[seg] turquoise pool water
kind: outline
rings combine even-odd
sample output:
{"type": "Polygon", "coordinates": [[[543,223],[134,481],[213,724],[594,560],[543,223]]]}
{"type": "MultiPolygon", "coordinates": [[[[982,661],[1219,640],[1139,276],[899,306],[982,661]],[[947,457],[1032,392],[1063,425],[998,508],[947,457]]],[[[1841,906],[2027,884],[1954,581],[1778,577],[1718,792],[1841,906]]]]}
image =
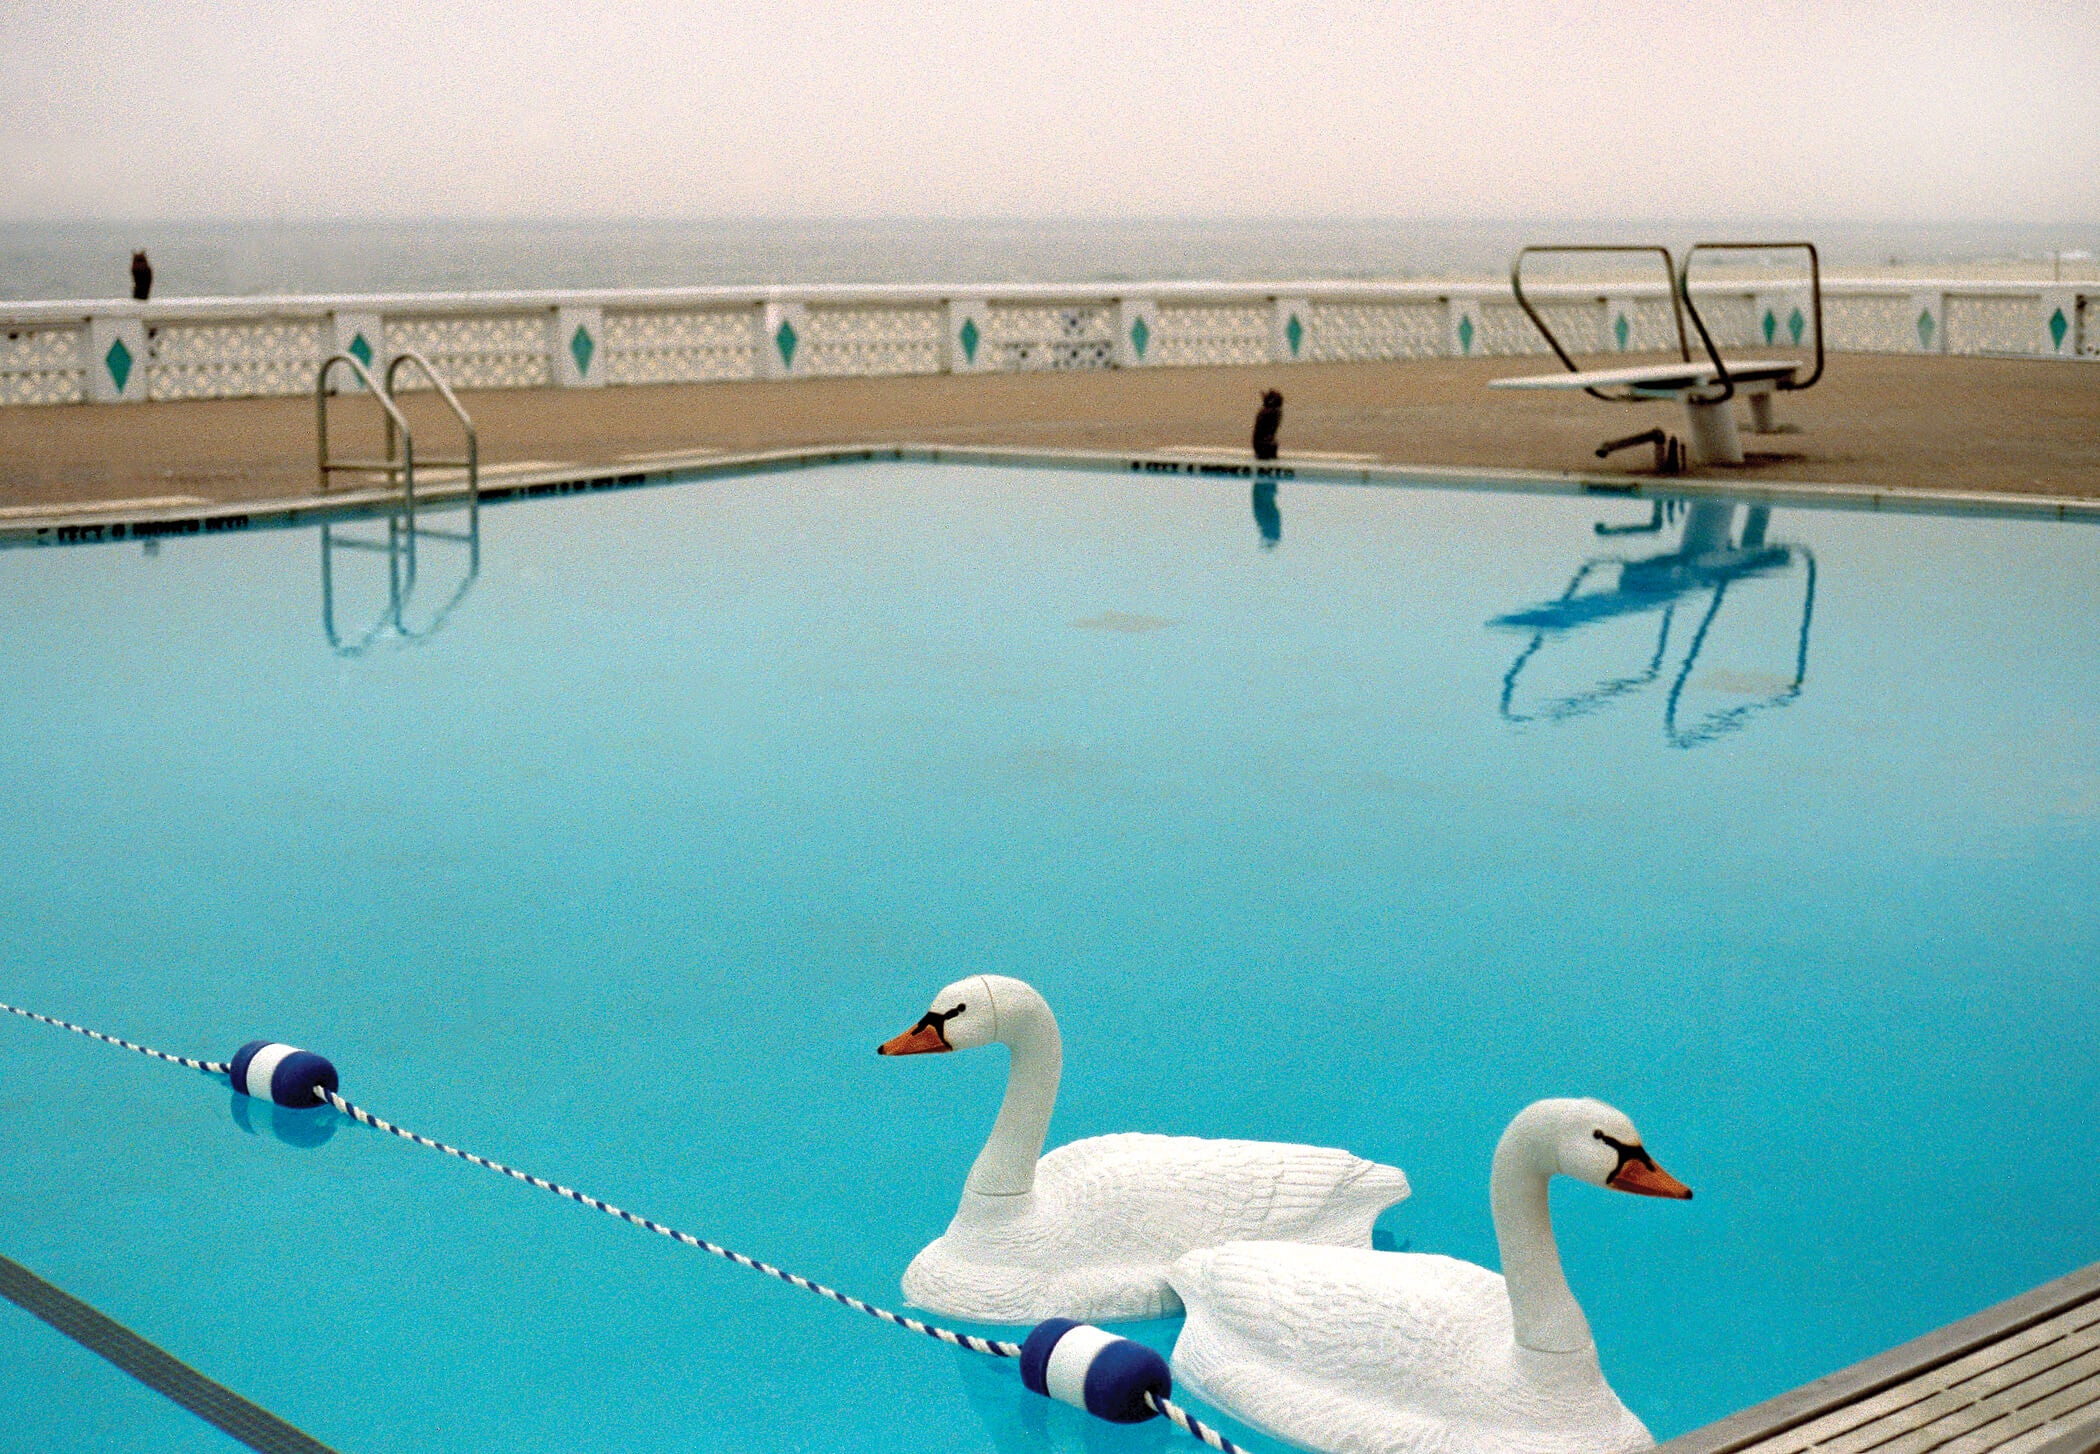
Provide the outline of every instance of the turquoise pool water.
{"type": "MultiPolygon", "coordinates": [[[[997,1103],[1003,1056],[880,1061],[872,1051],[966,972],[1029,978],[1061,1015],[1068,1063],[1052,1141],[1127,1128],[1324,1142],[1404,1166],[1417,1194],[1380,1223],[1394,1242],[1493,1263],[1486,1169],[1501,1125],[1532,1097],[1594,1093],[1625,1109],[1698,1200],[1668,1205],[1563,1184],[1556,1228],[1615,1388],[1665,1437],[2100,1257],[2100,534],[2087,527],[1779,509],[1678,511],[1644,535],[1645,502],[1286,483],[1268,500],[1241,481],[877,464],[507,505],[483,512],[480,577],[434,635],[339,657],[323,635],[316,531],[0,553],[0,760],[10,792],[0,855],[7,999],[181,1052],[222,1057],[255,1035],[325,1051],[372,1110],[882,1301],[947,1215],[997,1103]]],[[[1118,1430],[1022,1393],[1008,1368],[952,1351],[325,1113],[274,1114],[201,1077],[14,1019],[0,1025],[0,1250],[348,1454],[429,1449],[1139,1451],[1187,1444],[1161,1424],[1118,1430]]],[[[0,1303],[0,1426],[25,1449],[218,1450],[231,1441],[0,1303]]],[[[332,579],[344,641],[379,604],[384,556],[337,551],[332,579]]],[[[424,543],[414,626],[462,579],[459,545],[424,543]]]]}

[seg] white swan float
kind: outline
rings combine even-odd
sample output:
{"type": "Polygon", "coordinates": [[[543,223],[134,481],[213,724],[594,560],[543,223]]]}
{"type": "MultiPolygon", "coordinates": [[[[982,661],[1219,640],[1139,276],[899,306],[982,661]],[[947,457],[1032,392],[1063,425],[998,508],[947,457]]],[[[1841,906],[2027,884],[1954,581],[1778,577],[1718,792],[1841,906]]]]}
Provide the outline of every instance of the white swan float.
{"type": "Polygon", "coordinates": [[[995,1323],[1025,1323],[1055,1316],[1097,1321],[1148,1319],[1181,1311],[1166,1270],[1191,1249],[1244,1239],[1288,1239],[1366,1247],[1378,1212],[1409,1195],[1403,1172],[1337,1150],[1289,1144],[1128,1133],[1087,1138],[1041,1155],[1061,1076],[1061,1042],[1055,1018],[1045,1000],[1025,981],[990,975],[967,978],[942,990],[918,1024],[880,1047],[882,1055],[911,1055],[1006,1044],[1012,1056],[1004,1099],[988,1141],[975,1161],[948,1231],[914,1257],[901,1282],[909,1301],[948,1316],[995,1323]]]}
{"type": "Polygon", "coordinates": [[[1554,1099],[1532,1104],[1513,1120],[1498,1144],[1491,1173],[1491,1204],[1504,1275],[1444,1256],[1243,1242],[1196,1251],[1176,1262],[1169,1279],[1189,1311],[1171,1360],[1174,1376],[1221,1407],[1302,1447],[1338,1454],[1613,1454],[1650,1447],[1651,1435],[1605,1383],[1588,1323],[1563,1275],[1550,1221],[1548,1182],[1556,1174],[1647,1196],[1690,1199],[1691,1191],[1656,1165],[1627,1116],[1594,1099],[1554,1099]]]}

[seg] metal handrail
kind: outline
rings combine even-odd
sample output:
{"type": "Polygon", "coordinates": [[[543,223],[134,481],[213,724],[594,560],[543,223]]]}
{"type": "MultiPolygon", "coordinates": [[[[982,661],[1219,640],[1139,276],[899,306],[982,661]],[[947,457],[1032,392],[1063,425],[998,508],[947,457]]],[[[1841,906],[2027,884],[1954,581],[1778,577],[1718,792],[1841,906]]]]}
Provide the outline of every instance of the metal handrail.
{"type": "Polygon", "coordinates": [[[1782,391],[1804,390],[1813,386],[1824,373],[1825,355],[1819,257],[1816,245],[1806,241],[1790,242],[1698,242],[1687,250],[1679,270],[1676,290],[1689,310],[1717,365],[1721,366],[1723,383],[1728,385],[1727,397],[1733,393],[1733,385],[1713,348],[1707,329],[1690,294],[1689,278],[1693,257],[1701,251],[1757,251],[1804,250],[1809,258],[1812,310],[1815,338],[1815,368],[1805,381],[1777,380],[1774,387],[1782,391]]]}
{"type": "MultiPolygon", "coordinates": [[[[1657,253],[1663,259],[1682,360],[1689,364],[1691,357],[1684,321],[1684,312],[1679,300],[1678,270],[1668,248],[1658,245],[1565,244],[1561,245],[1526,245],[1513,256],[1510,272],[1512,291],[1517,303],[1548,343],[1554,353],[1570,372],[1582,372],[1525,295],[1521,278],[1523,260],[1528,254],[1564,253],[1657,253]]],[[[1604,401],[1632,401],[1642,397],[1630,390],[1616,394],[1586,385],[1585,392],[1604,401]]]]}
{"type": "Polygon", "coordinates": [[[390,481],[398,474],[402,477],[405,500],[411,513],[414,508],[414,451],[412,434],[404,416],[360,359],[346,351],[330,354],[321,365],[316,378],[317,440],[317,459],[320,489],[328,489],[330,473],[336,470],[386,474],[390,481]],[[387,415],[387,456],[384,462],[361,460],[330,460],[328,445],[328,379],[337,364],[347,365],[355,376],[378,401],[387,415]],[[395,431],[398,426],[402,447],[402,464],[394,464],[395,431]]]}
{"type": "Polygon", "coordinates": [[[422,640],[439,630],[477,581],[480,567],[478,430],[448,384],[418,350],[404,350],[388,361],[383,387],[359,358],[347,353],[332,354],[322,365],[316,381],[318,467],[324,491],[332,471],[380,473],[403,481],[403,511],[388,516],[386,544],[358,539],[335,540],[328,522],[321,527],[322,612],[324,632],[332,648],[342,656],[360,655],[388,630],[406,640],[422,640]],[[413,364],[439,394],[462,428],[467,448],[462,459],[430,458],[425,464],[463,465],[467,471],[468,528],[464,535],[420,528],[417,521],[413,433],[394,396],[403,364],[413,364]],[[344,363],[381,404],[386,420],[386,447],[384,460],[331,459],[328,449],[327,385],[334,366],[344,363]],[[388,558],[388,602],[380,618],[354,640],[345,640],[335,620],[333,556],[336,549],[384,551],[388,558]],[[465,579],[419,631],[406,625],[406,608],[418,585],[417,538],[425,534],[466,544],[469,555],[465,579]]]}
{"type": "Polygon", "coordinates": [[[386,544],[356,539],[338,541],[333,538],[333,522],[323,521],[319,532],[322,598],[322,618],[325,636],[336,655],[350,657],[362,655],[398,618],[402,601],[401,556],[397,517],[388,515],[386,544]],[[388,557],[388,595],[386,608],[356,640],[346,643],[336,621],[333,564],[333,551],[344,548],[386,553],[388,557]]]}
{"type": "MultiPolygon", "coordinates": [[[[396,391],[396,379],[403,363],[413,363],[442,398],[462,427],[466,443],[466,454],[463,462],[468,472],[468,494],[470,511],[478,517],[478,435],[475,425],[448,384],[418,350],[406,349],[395,355],[388,364],[385,377],[386,391],[390,401],[396,391]]],[[[392,456],[393,422],[400,415],[390,409],[388,425],[388,456],[392,456]]]]}

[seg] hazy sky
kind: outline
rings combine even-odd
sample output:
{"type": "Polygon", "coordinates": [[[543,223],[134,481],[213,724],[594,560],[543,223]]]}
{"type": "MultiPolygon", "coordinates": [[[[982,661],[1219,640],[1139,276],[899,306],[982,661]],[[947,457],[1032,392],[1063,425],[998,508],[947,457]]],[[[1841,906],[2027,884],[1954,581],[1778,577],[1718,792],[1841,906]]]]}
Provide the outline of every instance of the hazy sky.
{"type": "Polygon", "coordinates": [[[2088,222],[2100,218],[2100,3],[1807,4],[1777,0],[1660,4],[1282,4],[1256,0],[1024,0],[986,4],[672,0],[483,3],[478,0],[5,0],[0,5],[0,219],[496,216],[1234,215],[1476,217],[1797,216],[1867,220],[2088,222]]]}

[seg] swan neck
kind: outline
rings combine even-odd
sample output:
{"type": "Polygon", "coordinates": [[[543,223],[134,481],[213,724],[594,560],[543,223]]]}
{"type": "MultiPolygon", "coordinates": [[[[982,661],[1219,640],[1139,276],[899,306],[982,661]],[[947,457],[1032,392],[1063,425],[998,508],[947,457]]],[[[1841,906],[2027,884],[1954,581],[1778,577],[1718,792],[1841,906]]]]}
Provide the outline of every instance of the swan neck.
{"type": "Polygon", "coordinates": [[[1527,1135],[1521,1121],[1506,1133],[1496,1152],[1491,1180],[1491,1203],[1502,1268],[1511,1306],[1516,1343],[1521,1348],[1543,1353],[1573,1353],[1592,1349],[1593,1339],[1587,1320],[1566,1281],[1551,1225],[1549,1183],[1553,1170],[1551,1142],[1527,1135]]]}
{"type": "Polygon", "coordinates": [[[965,1187],[982,1196],[1014,1196],[1031,1192],[1061,1078],[1061,1037],[1047,1005],[1036,999],[1034,1004],[1000,1005],[1000,1040],[1010,1047],[1011,1057],[1004,1099],[988,1141],[974,1163],[965,1187]]]}

